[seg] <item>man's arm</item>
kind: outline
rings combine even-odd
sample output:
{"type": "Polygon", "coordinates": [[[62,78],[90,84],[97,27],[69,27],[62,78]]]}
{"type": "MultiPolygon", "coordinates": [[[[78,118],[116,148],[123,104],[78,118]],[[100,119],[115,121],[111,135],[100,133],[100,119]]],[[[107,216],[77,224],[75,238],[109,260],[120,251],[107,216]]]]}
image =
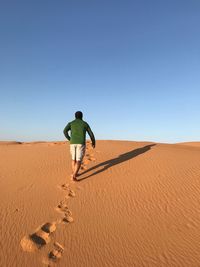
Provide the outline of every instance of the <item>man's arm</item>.
{"type": "Polygon", "coordinates": [[[68,133],[68,132],[71,128],[70,124],[69,122],[65,128],[64,128],[63,132],[66,138],[70,141],[70,137],[68,133]]]}
{"type": "Polygon", "coordinates": [[[94,149],[95,147],[95,138],[93,133],[89,125],[88,126],[87,131],[89,135],[92,142],[92,145],[94,149]]]}

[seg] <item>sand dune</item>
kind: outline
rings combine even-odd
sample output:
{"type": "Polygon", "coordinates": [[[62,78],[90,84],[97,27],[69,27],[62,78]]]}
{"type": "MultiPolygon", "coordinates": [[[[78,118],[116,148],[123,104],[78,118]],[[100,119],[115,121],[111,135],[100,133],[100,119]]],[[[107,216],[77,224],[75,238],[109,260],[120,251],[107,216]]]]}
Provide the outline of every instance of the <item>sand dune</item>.
{"type": "Polygon", "coordinates": [[[179,267],[199,266],[200,262],[199,248],[200,220],[200,148],[184,144],[159,144],[148,142],[109,141],[97,141],[97,146],[94,151],[88,142],[86,153],[78,183],[70,180],[71,165],[69,151],[69,144],[64,142],[24,143],[20,144],[0,142],[0,219],[0,267],[38,267],[42,266],[77,267],[96,267],[166,266],[179,267]]]}
{"type": "Polygon", "coordinates": [[[22,144],[22,142],[12,141],[0,141],[0,146],[5,145],[17,145],[22,144]]]}
{"type": "Polygon", "coordinates": [[[178,143],[181,145],[186,145],[196,147],[200,147],[200,142],[184,142],[182,143],[178,143]]]}

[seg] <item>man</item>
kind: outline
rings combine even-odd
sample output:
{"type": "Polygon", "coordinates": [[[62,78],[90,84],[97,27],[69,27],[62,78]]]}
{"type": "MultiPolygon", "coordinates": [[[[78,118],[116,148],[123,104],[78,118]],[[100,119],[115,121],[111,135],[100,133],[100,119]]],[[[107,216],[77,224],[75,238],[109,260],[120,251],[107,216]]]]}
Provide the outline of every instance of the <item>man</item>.
{"type": "Polygon", "coordinates": [[[75,113],[75,120],[72,121],[68,123],[63,132],[65,136],[70,142],[70,150],[72,158],[72,176],[73,180],[77,180],[78,171],[79,171],[81,164],[83,158],[85,153],[85,148],[86,132],[88,133],[92,142],[92,145],[94,149],[95,147],[95,138],[93,133],[90,127],[87,122],[83,121],[83,114],[80,110],[75,113]],[[68,132],[70,129],[71,133],[69,137],[68,132]]]}

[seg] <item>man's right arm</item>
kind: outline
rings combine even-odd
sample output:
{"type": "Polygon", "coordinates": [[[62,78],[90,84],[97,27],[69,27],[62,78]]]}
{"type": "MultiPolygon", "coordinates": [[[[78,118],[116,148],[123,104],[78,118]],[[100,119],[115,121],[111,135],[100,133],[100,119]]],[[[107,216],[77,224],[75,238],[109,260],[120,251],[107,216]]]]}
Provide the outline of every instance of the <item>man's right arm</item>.
{"type": "Polygon", "coordinates": [[[87,131],[91,139],[93,148],[95,148],[95,138],[93,133],[89,125],[88,126],[87,131]]]}
{"type": "Polygon", "coordinates": [[[70,141],[70,137],[68,133],[68,132],[71,128],[70,124],[69,122],[65,128],[64,128],[63,132],[66,138],[70,141]]]}

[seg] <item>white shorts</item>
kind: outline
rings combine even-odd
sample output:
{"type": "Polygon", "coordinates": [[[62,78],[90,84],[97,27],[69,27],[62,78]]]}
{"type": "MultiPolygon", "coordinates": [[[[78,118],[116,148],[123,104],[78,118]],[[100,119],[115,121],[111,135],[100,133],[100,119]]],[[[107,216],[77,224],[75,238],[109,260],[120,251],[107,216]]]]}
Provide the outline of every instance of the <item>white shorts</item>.
{"type": "Polygon", "coordinates": [[[85,152],[85,145],[79,144],[70,144],[70,151],[72,158],[72,160],[81,161],[83,159],[85,152]]]}

